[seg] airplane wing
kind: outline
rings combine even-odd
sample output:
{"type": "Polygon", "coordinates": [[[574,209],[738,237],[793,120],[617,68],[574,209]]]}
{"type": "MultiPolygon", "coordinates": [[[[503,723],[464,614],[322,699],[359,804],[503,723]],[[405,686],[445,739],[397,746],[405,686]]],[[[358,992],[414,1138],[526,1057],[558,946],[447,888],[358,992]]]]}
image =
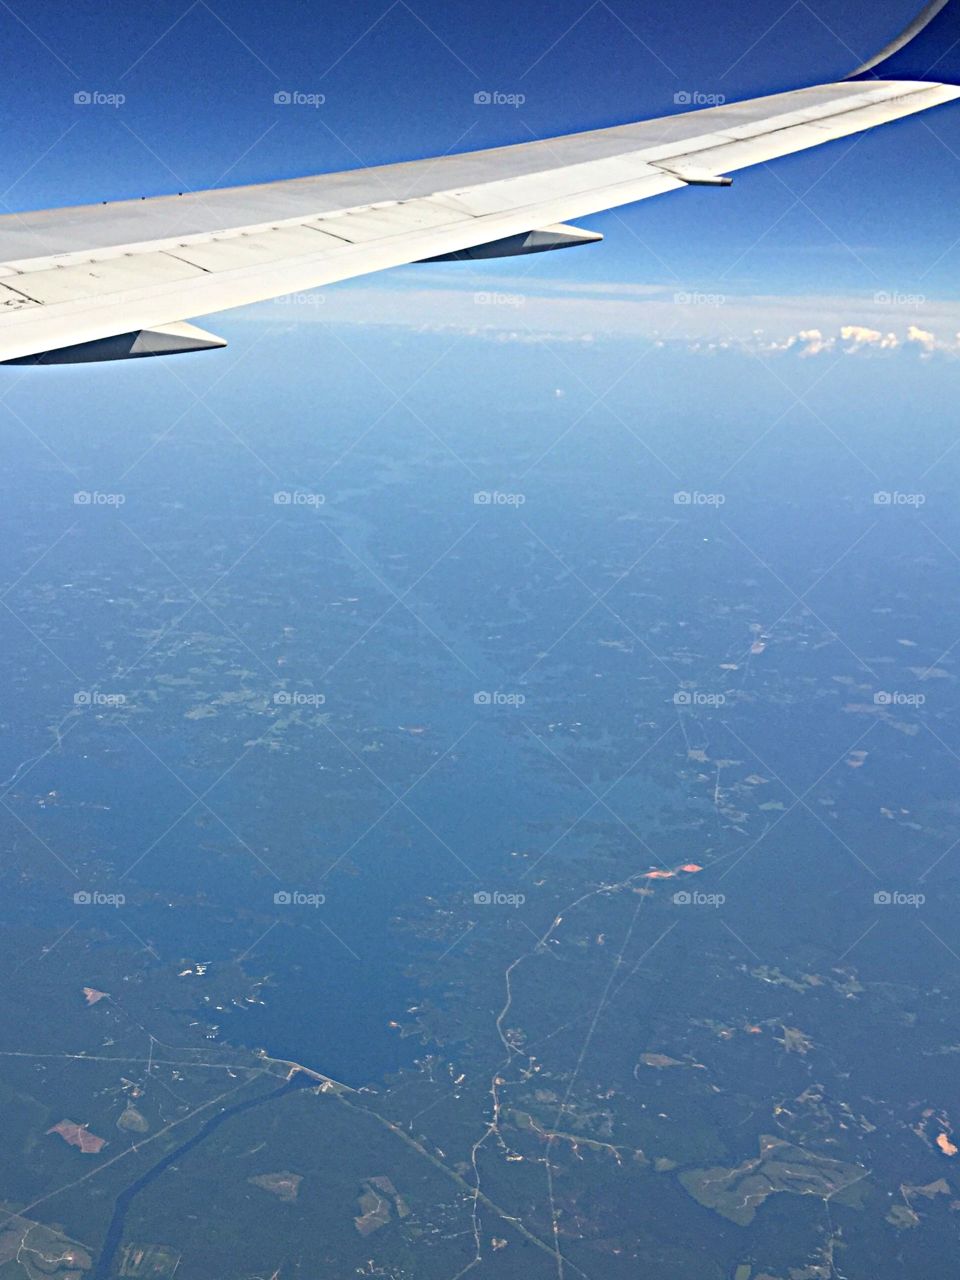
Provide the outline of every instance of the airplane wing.
{"type": "Polygon", "coordinates": [[[566,222],[691,185],[730,185],[730,173],[920,112],[960,98],[960,31],[960,0],[933,0],[898,38],[845,81],[589,132],[459,155],[259,185],[0,216],[0,363],[60,363],[167,354],[223,346],[224,341],[185,322],[196,317],[418,261],[502,256],[556,249],[601,238],[566,222]]]}

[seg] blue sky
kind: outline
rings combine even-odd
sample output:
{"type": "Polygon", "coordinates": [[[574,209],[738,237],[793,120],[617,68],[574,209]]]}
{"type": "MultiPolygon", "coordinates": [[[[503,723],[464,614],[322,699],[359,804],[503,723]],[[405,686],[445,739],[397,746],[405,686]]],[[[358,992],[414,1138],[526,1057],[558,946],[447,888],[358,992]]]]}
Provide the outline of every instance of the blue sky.
{"type": "MultiPolygon", "coordinates": [[[[679,91],[739,98],[841,76],[907,23],[920,1],[764,0],[733,6],[686,0],[667,6],[649,0],[453,3],[431,0],[364,0],[348,5],[318,5],[285,0],[266,6],[223,0],[162,0],[151,6],[106,6],[87,0],[66,6],[46,0],[3,0],[0,31],[11,74],[3,79],[5,206],[12,210],[272,179],[506,143],[672,112],[679,91]],[[483,89],[524,96],[522,106],[476,105],[473,94],[483,89]],[[276,105],[273,95],[284,90],[325,97],[320,107],[276,105]],[[81,91],[124,96],[122,106],[74,104],[81,91]]],[[[589,220],[608,237],[606,245],[531,265],[531,279],[673,284],[751,293],[866,292],[882,289],[953,298],[960,269],[956,210],[960,204],[960,109],[947,109],[737,177],[734,191],[690,191],[589,220]]]]}

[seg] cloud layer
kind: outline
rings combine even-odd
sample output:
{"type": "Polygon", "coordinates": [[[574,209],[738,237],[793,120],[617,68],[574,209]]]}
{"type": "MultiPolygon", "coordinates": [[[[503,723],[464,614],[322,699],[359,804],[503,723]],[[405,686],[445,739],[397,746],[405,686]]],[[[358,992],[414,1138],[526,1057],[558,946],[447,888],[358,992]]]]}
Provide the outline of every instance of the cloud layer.
{"type": "Polygon", "coordinates": [[[923,360],[960,357],[960,302],[881,290],[867,297],[736,295],[713,289],[633,283],[588,283],[483,274],[468,270],[430,278],[429,267],[400,271],[388,277],[347,282],[324,290],[290,296],[246,310],[247,318],[289,324],[374,325],[426,332],[451,332],[499,342],[526,343],[553,341],[593,343],[610,339],[643,338],[659,344],[708,353],[739,350],[801,358],[909,355],[923,360]]]}

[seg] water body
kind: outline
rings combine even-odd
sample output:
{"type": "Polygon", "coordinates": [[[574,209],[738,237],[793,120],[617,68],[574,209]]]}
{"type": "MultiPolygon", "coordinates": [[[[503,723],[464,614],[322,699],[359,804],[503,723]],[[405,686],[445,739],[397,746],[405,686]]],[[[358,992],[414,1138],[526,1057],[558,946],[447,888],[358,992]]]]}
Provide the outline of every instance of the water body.
{"type": "Polygon", "coordinates": [[[114,1260],[123,1239],[128,1211],[137,1196],[187,1153],[202,1143],[226,1121],[234,1116],[274,1101],[299,1089],[315,1086],[316,1080],[299,1072],[270,1094],[246,1100],[225,1108],[209,1119],[195,1135],[167,1154],[129,1186],[117,1197],[113,1214],[99,1259],[90,1280],[108,1280],[112,1273],[114,1260]]]}

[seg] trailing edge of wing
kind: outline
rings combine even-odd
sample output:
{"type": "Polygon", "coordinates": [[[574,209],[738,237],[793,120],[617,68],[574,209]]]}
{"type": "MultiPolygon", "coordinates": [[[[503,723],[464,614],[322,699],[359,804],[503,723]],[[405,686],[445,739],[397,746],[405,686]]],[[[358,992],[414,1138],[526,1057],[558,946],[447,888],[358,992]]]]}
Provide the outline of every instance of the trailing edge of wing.
{"type": "Polygon", "coordinates": [[[559,138],[360,171],[151,199],[0,217],[0,362],[62,363],[171,353],[223,345],[221,341],[181,323],[188,319],[412,262],[554,249],[598,237],[565,224],[570,220],[692,186],[728,186],[730,173],[920,112],[960,98],[960,64],[960,0],[933,0],[896,41],[842,82],[559,138]]]}

